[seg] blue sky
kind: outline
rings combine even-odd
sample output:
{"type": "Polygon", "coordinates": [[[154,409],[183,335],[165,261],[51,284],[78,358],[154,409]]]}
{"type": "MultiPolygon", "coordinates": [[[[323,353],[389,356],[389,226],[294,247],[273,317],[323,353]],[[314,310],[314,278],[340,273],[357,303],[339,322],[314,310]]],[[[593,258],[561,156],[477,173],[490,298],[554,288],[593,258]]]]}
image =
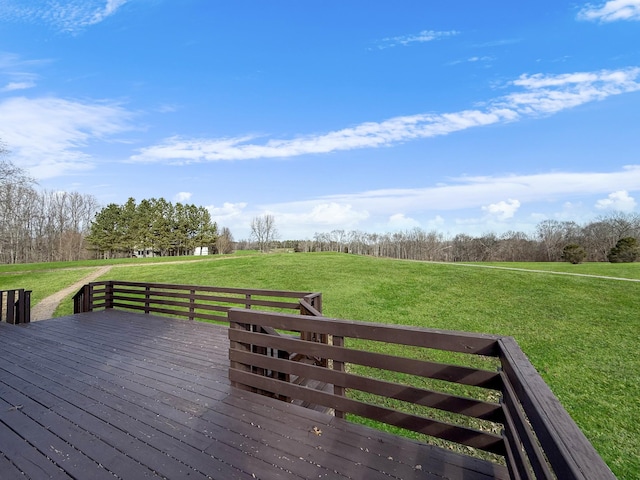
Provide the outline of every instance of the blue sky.
{"type": "Polygon", "coordinates": [[[491,1],[263,0],[0,0],[0,135],[14,163],[28,170],[42,188],[94,194],[102,205],[155,197],[207,206],[220,226],[229,227],[237,240],[248,237],[251,218],[267,213],[274,215],[281,239],[312,238],[314,233],[341,229],[382,233],[419,227],[453,235],[521,230],[530,233],[544,219],[573,220],[581,224],[613,211],[640,212],[640,0],[583,1],[541,0],[534,2],[491,1]]]}

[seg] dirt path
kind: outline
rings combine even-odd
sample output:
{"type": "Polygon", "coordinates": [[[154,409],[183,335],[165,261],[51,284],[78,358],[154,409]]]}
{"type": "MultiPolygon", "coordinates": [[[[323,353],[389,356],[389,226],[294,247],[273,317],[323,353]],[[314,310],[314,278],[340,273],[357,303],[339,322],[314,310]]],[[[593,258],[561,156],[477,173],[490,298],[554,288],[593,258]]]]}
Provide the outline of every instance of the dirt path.
{"type": "Polygon", "coordinates": [[[44,299],[32,308],[31,313],[31,321],[37,321],[52,318],[55,311],[59,304],[63,300],[69,295],[80,289],[84,284],[91,282],[110,271],[113,266],[105,266],[97,269],[79,281],[68,287],[44,299]]]}

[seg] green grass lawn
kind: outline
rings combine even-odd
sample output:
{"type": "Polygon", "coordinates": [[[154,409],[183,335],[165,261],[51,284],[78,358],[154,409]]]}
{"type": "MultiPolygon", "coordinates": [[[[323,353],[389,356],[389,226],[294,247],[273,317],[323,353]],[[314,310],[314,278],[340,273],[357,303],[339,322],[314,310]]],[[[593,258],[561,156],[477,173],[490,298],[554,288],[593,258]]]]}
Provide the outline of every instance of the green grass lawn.
{"type": "MultiPolygon", "coordinates": [[[[323,292],[324,315],[332,317],[497,334],[514,336],[548,384],[614,472],[620,478],[640,478],[640,356],[637,352],[640,335],[640,283],[613,279],[552,274],[544,270],[635,279],[640,279],[640,264],[534,264],[510,263],[491,265],[524,269],[528,271],[445,264],[435,264],[337,254],[283,254],[211,257],[203,261],[183,264],[123,265],[112,269],[105,279],[312,291],[323,292]]],[[[64,289],[80,271],[60,267],[57,278],[49,263],[50,269],[22,267],[22,274],[8,273],[0,267],[0,289],[21,287],[34,290],[34,297],[43,298],[41,291],[54,291],[52,284],[64,289]]],[[[68,301],[61,314],[72,310],[68,301]]]]}
{"type": "Polygon", "coordinates": [[[24,288],[26,290],[32,290],[31,299],[31,305],[33,306],[46,297],[62,289],[79,281],[94,270],[90,268],[76,268],[72,269],[66,268],[62,269],[48,270],[23,271],[12,273],[3,272],[0,268],[0,290],[4,290],[24,288]]]}

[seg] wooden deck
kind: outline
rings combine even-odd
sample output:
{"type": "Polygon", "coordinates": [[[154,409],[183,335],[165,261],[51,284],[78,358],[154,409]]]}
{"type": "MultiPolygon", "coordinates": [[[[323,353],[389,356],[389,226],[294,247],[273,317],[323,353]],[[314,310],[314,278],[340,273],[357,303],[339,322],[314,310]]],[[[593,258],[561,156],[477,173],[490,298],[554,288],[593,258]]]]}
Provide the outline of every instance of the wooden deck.
{"type": "Polygon", "coordinates": [[[175,479],[188,478],[246,479],[335,478],[372,479],[378,478],[475,479],[508,478],[507,468],[356,425],[335,417],[230,387],[228,327],[113,310],[105,310],[23,325],[0,324],[0,479],[51,478],[134,479],[152,477],[175,479]]]}

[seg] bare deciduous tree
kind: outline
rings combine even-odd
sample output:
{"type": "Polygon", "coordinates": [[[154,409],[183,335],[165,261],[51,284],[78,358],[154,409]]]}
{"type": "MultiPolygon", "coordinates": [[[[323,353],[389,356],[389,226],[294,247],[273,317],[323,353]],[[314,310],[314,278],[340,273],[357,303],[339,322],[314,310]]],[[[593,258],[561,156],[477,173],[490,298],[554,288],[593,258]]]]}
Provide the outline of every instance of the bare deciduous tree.
{"type": "Polygon", "coordinates": [[[216,248],[219,254],[228,254],[233,253],[234,247],[234,241],[233,236],[229,228],[223,227],[219,236],[216,241],[216,248]]]}
{"type": "MultiPolygon", "coordinates": [[[[75,260],[87,258],[89,253],[84,247],[84,238],[88,226],[97,209],[97,200],[91,195],[84,195],[77,193],[36,191],[35,181],[26,174],[24,170],[4,158],[0,158],[0,262],[11,263],[43,262],[58,260],[75,260]]],[[[7,154],[6,148],[0,142],[0,157],[7,154]]]]}
{"type": "Polygon", "coordinates": [[[264,214],[264,215],[253,218],[251,222],[251,238],[257,243],[259,251],[266,252],[270,250],[272,242],[277,239],[278,234],[275,223],[275,217],[270,214],[264,214]]]}

